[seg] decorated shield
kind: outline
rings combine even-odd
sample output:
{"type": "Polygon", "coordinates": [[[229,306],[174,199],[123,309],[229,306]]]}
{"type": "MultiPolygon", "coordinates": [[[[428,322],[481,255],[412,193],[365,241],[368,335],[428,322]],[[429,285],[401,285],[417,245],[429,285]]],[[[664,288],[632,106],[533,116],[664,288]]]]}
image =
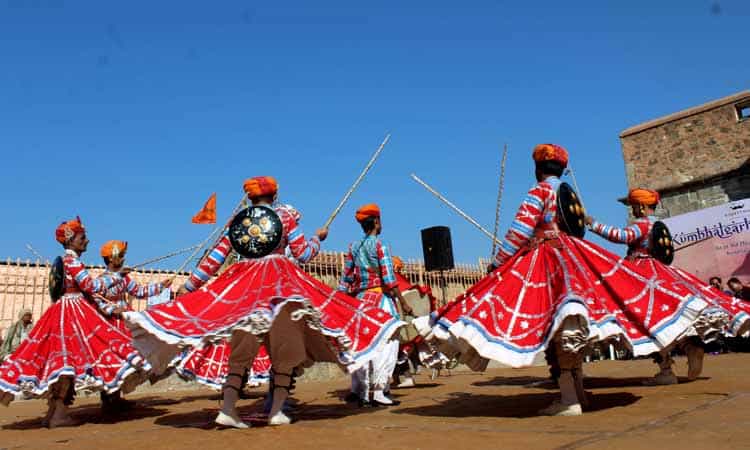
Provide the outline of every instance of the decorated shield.
{"type": "Polygon", "coordinates": [[[567,183],[563,182],[559,186],[557,194],[557,219],[559,228],[567,234],[582,239],[585,234],[585,211],[576,193],[567,183]]]}
{"type": "Polygon", "coordinates": [[[64,293],[64,280],[65,276],[64,271],[64,266],[62,258],[58,255],[54,260],[51,266],[48,281],[49,292],[51,300],[54,302],[60,299],[64,293]]]}
{"type": "Polygon", "coordinates": [[[281,220],[274,210],[266,206],[251,206],[239,212],[231,221],[228,234],[232,247],[237,253],[246,258],[259,258],[267,255],[277,248],[282,239],[283,225],[281,220]]]}
{"type": "Polygon", "coordinates": [[[658,221],[653,224],[650,236],[650,253],[654,258],[663,263],[668,265],[671,264],[674,258],[674,248],[671,234],[667,226],[662,221],[658,221]]]}

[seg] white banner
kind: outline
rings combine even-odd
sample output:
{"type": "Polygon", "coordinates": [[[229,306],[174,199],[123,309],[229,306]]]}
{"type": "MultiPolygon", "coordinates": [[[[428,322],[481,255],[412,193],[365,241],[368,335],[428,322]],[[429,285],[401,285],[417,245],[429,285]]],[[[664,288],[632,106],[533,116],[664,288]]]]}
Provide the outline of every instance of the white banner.
{"type": "Polygon", "coordinates": [[[706,282],[713,276],[721,277],[725,285],[728,278],[736,277],[746,283],[750,282],[750,198],[663,219],[671,231],[676,251],[674,265],[693,273],[706,282]]]}

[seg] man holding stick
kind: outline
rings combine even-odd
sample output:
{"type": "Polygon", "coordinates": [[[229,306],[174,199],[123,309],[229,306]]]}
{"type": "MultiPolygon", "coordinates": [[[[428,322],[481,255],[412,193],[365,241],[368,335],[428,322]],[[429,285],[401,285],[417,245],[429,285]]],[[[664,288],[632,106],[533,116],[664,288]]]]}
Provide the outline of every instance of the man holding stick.
{"type": "MultiPolygon", "coordinates": [[[[393,299],[397,299],[403,312],[408,315],[412,315],[411,308],[400,293],[389,248],[379,237],[382,228],[380,208],[375,204],[367,204],[358,209],[355,216],[365,234],[363,238],[350,244],[345,260],[344,272],[338,291],[346,292],[398,318],[399,314],[393,299]]],[[[390,384],[389,379],[396,365],[398,357],[398,341],[392,341],[381,350],[371,362],[371,368],[367,365],[361,368],[352,375],[352,392],[359,396],[359,401],[362,406],[370,405],[369,393],[371,383],[373,387],[372,406],[388,406],[397,404],[385,394],[390,384]],[[373,373],[373,379],[369,379],[370,368],[373,373]]]]}

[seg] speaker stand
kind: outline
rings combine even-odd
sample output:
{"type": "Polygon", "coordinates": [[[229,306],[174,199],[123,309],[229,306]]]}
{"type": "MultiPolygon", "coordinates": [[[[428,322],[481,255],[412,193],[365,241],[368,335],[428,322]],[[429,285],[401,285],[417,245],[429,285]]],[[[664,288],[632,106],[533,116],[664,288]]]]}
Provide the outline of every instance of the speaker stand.
{"type": "Polygon", "coordinates": [[[442,270],[440,271],[441,279],[442,303],[442,306],[445,306],[447,301],[446,299],[447,285],[445,277],[445,272],[446,271],[442,270]]]}

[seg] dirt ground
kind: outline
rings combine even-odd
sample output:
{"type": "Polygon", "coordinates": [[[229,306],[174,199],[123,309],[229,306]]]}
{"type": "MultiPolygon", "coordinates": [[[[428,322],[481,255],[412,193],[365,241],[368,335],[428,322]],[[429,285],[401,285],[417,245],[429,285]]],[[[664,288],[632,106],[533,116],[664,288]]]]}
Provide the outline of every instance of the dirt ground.
{"type": "MultiPolygon", "coordinates": [[[[106,449],[119,450],[268,448],[273,449],[339,448],[354,449],[533,449],[540,448],[581,449],[596,448],[619,449],[656,448],[661,450],[688,449],[750,448],[750,354],[707,356],[703,378],[666,387],[645,387],[640,382],[656,370],[650,360],[597,362],[585,365],[587,390],[592,394],[592,407],[581,417],[539,417],[534,413],[555,399],[556,392],[545,380],[546,368],[497,369],[482,373],[455,372],[432,381],[420,375],[418,387],[393,391],[402,404],[392,408],[361,409],[342,403],[346,381],[301,383],[296,389],[295,423],[285,427],[267,427],[261,414],[262,390],[240,403],[242,415],[254,423],[250,430],[218,430],[211,424],[218,407],[217,394],[208,390],[133,396],[140,406],[119,418],[101,418],[96,397],[78,400],[72,415],[85,423],[77,427],[47,430],[39,422],[45,406],[40,400],[17,402],[0,409],[0,449],[106,449]]],[[[677,359],[677,375],[686,374],[686,360],[677,359]]]]}

